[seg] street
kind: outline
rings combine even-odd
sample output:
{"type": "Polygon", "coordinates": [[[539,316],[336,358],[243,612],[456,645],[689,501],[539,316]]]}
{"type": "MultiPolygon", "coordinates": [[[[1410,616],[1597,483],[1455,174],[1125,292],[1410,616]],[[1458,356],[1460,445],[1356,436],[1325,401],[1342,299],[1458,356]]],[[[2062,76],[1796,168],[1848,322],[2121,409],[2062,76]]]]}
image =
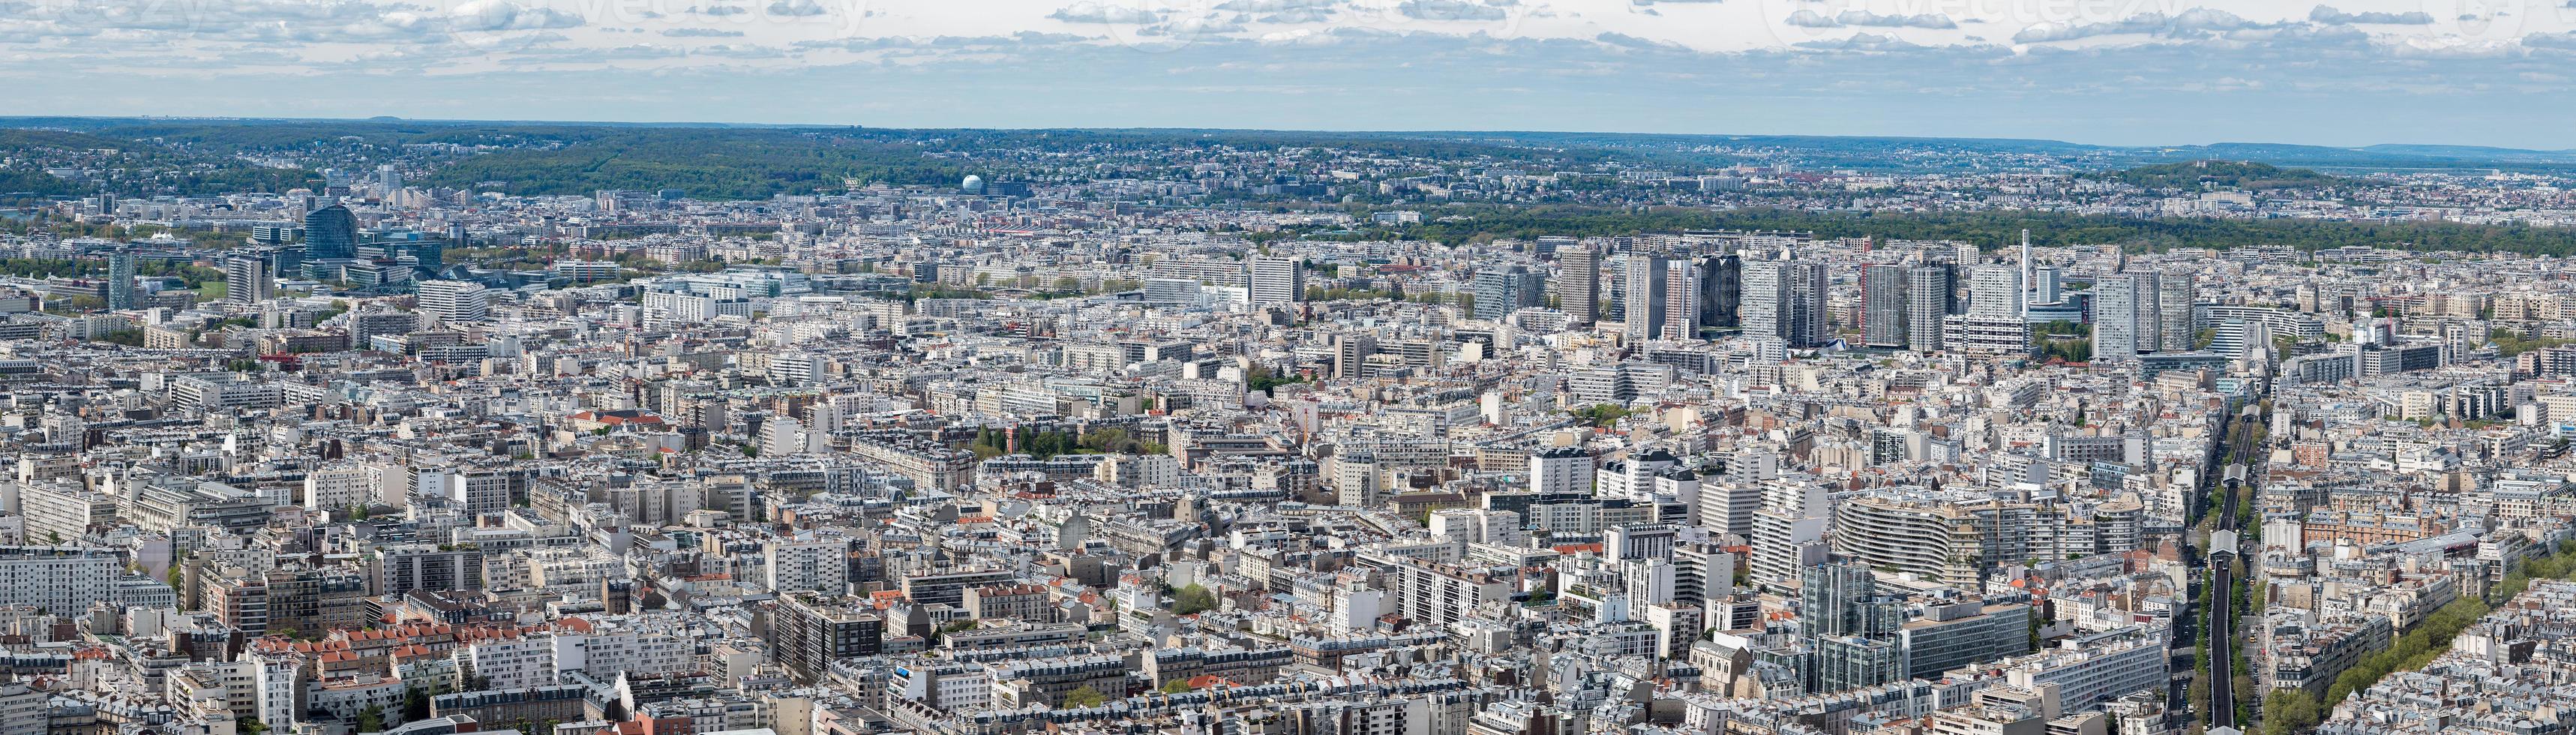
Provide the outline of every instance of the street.
{"type": "MultiPolygon", "coordinates": [[[[2207,556],[2209,577],[2214,585],[2211,590],[2210,641],[2210,709],[2208,720],[2213,727],[2237,727],[2232,689],[2233,657],[2232,625],[2235,614],[2231,609],[2233,588],[2237,582],[2233,565],[2238,555],[2236,549],[2218,543],[2219,539],[2233,540],[2233,533],[2213,534],[2213,545],[2207,556]]],[[[2213,511],[2220,513],[2217,529],[2222,532],[2236,531],[2238,516],[2229,510],[2235,507],[2241,486],[2242,465],[2231,465],[2229,477],[2225,479],[2225,503],[2213,511]]]]}

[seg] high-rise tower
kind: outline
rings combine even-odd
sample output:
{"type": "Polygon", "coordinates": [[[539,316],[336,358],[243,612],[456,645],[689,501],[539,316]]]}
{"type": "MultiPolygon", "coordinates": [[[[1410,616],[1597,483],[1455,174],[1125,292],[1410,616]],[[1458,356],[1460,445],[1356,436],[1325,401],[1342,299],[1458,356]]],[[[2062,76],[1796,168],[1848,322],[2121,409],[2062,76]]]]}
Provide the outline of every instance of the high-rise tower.
{"type": "Polygon", "coordinates": [[[1556,252],[1561,272],[1555,285],[1560,308],[1574,325],[1589,326],[1599,319],[1599,254],[1586,246],[1578,245],[1568,248],[1561,248],[1556,252]]]}

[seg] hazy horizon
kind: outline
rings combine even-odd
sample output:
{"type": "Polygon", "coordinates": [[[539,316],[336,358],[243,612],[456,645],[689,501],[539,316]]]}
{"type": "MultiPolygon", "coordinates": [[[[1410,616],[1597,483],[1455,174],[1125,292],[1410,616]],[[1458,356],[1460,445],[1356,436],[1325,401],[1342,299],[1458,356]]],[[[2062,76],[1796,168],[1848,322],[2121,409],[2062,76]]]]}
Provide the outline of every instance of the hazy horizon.
{"type": "Polygon", "coordinates": [[[589,126],[699,127],[744,129],[850,127],[887,130],[1092,131],[1200,131],[1382,135],[1576,135],[1706,137],[1717,138],[1788,137],[1852,139],[1968,141],[1975,140],[2058,144],[2113,149],[2185,148],[2228,145],[2313,147],[2356,150],[2377,146],[2406,146],[2484,148],[2542,153],[2576,153],[2576,147],[2553,149],[2415,140],[2390,140],[2344,145],[2284,140],[2219,140],[2143,143],[2118,143],[2021,136],[1878,133],[1817,133],[1774,131],[1684,131],[1575,129],[1337,128],[1227,127],[1151,125],[1090,126],[1072,125],[887,125],[858,122],[786,122],[755,120],[670,119],[666,120],[433,117],[378,115],[343,117],[295,117],[212,114],[168,114],[138,115],[69,113],[0,115],[0,121],[56,119],[165,121],[214,121],[264,123],[418,123],[436,125],[508,124],[589,126]]]}

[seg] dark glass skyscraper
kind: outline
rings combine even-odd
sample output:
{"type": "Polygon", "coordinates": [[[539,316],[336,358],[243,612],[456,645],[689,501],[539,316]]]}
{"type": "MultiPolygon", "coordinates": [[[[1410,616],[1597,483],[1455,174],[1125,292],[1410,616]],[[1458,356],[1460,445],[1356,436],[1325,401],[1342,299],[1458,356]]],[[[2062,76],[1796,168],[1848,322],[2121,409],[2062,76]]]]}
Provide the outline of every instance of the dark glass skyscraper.
{"type": "Polygon", "coordinates": [[[306,259],[311,260],[354,258],[357,241],[357,222],[353,213],[342,204],[335,204],[310,212],[305,218],[306,259]]]}
{"type": "Polygon", "coordinates": [[[1704,256],[1698,260],[1696,284],[1700,292],[1695,303],[1698,312],[1696,326],[1702,330],[1735,328],[1739,325],[1739,306],[1742,290],[1742,260],[1732,253],[1704,256]]]}
{"type": "Polygon", "coordinates": [[[1807,568],[1801,578],[1800,620],[1807,625],[1808,645],[1814,653],[1812,671],[1807,678],[1811,692],[1835,692],[1887,683],[1907,677],[1906,645],[1898,630],[1905,620],[1903,600],[1877,590],[1873,574],[1867,567],[1846,563],[1828,563],[1807,568]]]}
{"type": "Polygon", "coordinates": [[[449,241],[433,239],[424,239],[403,244],[399,249],[401,253],[410,255],[414,260],[417,267],[434,272],[444,267],[443,257],[444,247],[449,241]]]}

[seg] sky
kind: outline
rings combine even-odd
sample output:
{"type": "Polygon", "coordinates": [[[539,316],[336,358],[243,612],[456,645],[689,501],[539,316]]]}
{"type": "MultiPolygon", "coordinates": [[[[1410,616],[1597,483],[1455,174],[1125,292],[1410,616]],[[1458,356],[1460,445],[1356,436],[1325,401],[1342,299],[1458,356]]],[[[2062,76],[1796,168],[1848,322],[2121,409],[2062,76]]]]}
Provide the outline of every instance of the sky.
{"type": "Polygon", "coordinates": [[[737,122],[923,127],[1193,127],[1346,130],[1537,130],[1692,133],[2022,137],[2117,145],[2270,142],[2347,145],[2426,143],[2576,150],[2576,0],[1265,0],[0,0],[0,115],[128,115],[737,122]]]}

